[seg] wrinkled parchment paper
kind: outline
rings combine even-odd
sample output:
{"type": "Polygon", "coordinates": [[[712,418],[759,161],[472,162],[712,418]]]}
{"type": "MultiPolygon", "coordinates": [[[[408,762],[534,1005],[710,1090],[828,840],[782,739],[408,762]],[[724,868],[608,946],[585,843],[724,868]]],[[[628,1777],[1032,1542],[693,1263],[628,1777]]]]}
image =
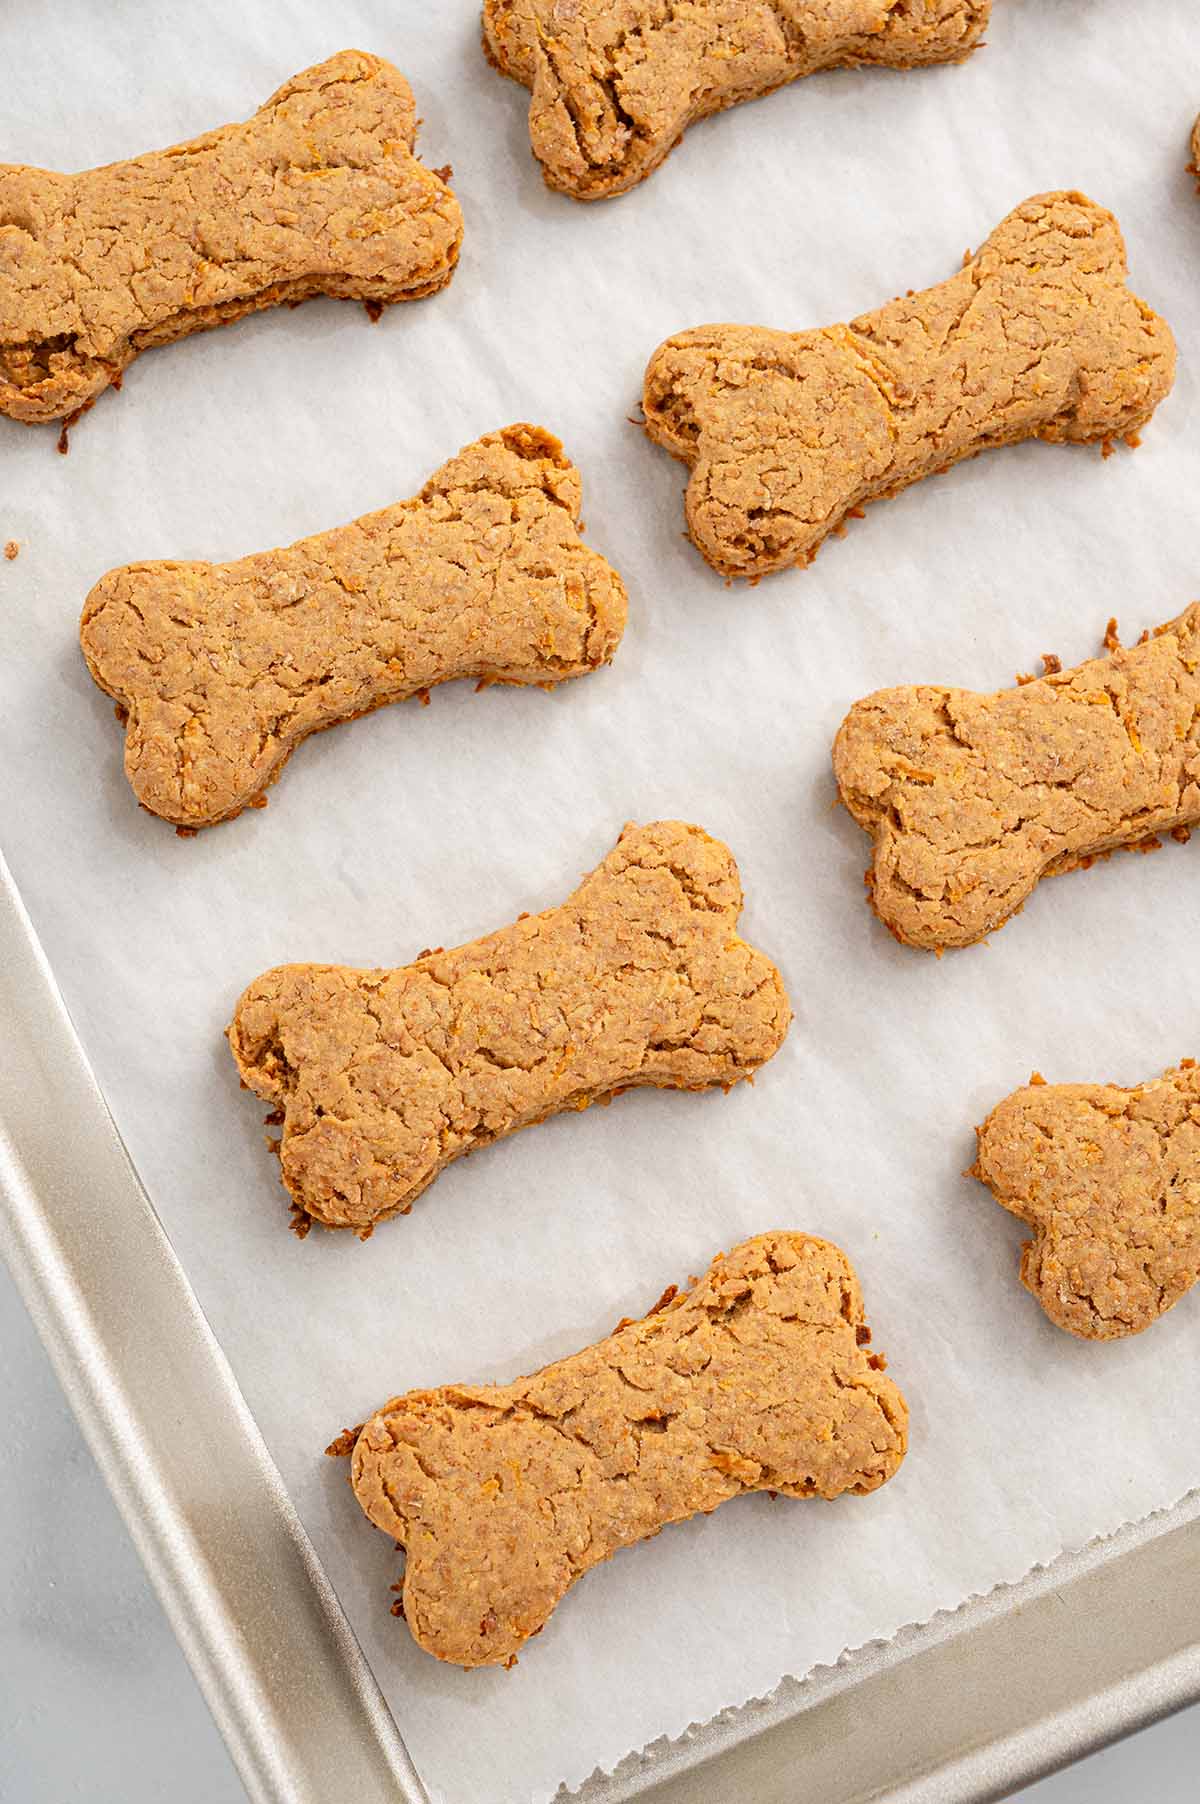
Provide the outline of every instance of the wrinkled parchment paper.
{"type": "Polygon", "coordinates": [[[847,706],[875,686],[921,679],[995,688],[1051,650],[1071,664],[1095,653],[1110,614],[1132,638],[1198,594],[1200,202],[1184,169],[1200,88],[1192,10],[1171,0],[997,0],[989,46],[966,67],[911,75],[830,73],[700,127],[636,195],[588,208],[546,193],[527,151],[524,92],[485,67],[473,2],[137,5],[11,0],[0,16],[4,158],[73,169],[136,153],[248,114],[289,74],[349,43],[389,55],[414,83],[428,162],[452,162],[467,221],[463,263],[448,292],[369,324],[360,308],[326,301],[268,315],[147,355],[54,454],[54,433],[0,422],[0,538],[20,541],[18,561],[0,563],[0,837],[122,1131],[436,1799],[471,1804],[540,1800],[639,1747],[1173,1500],[1200,1481],[1195,1300],[1134,1343],[1084,1346],[1053,1329],[1016,1282],[1021,1229],[969,1178],[974,1123],[1036,1066],[1051,1080],[1140,1080],[1200,1048],[1196,844],[1048,883],[992,944],[937,961],[893,945],[862,898],[868,842],[833,800],[828,747],[847,706]],[[914,1409],[910,1459],[881,1494],[829,1504],[744,1499],[621,1556],[578,1586],[513,1672],[459,1673],[421,1654],[387,1610],[399,1559],[361,1516],[325,1442],[397,1390],[443,1381],[505,1379],[589,1342],[741,1237],[777,1225],[835,1238],[858,1265],[877,1339],[914,1409]],[[696,819],[735,848],[748,896],[744,930],[781,962],[798,1016],[778,1059],[729,1097],[644,1094],[558,1120],[460,1164],[368,1244],[320,1233],[295,1241],[255,1100],[241,1093],[221,1033],[244,982],[280,960],[398,963],[556,902],[611,846],[624,820],[696,819]],[[136,808],[121,772],[122,735],[77,652],[76,621],[86,589],[110,565],[142,557],[228,558],[324,528],[414,492],[438,463],[477,434],[521,418],[551,426],[583,469],[588,533],[628,580],[631,625],[613,668],[553,693],[449,688],[310,741],[260,811],[187,842],[136,808]],[[713,319],[821,325],[942,277],[1026,194],[1078,185],[1114,208],[1127,233],[1135,287],[1171,319],[1180,340],[1179,382],[1134,455],[1036,445],[990,454],[873,509],[808,570],[728,590],[682,538],[682,470],[631,426],[646,357],[668,332],[713,319]]]}

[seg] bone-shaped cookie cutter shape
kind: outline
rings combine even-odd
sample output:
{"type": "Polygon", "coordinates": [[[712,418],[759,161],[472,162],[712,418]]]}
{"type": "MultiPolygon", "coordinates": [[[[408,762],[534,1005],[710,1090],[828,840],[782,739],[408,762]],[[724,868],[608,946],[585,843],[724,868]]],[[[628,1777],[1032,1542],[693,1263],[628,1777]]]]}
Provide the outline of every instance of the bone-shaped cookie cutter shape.
{"type": "Polygon", "coordinates": [[[745,1492],[768,1490],[798,1499],[869,1493],[894,1476],[906,1452],[907,1408],[881,1357],[870,1353],[859,1284],[847,1257],[830,1244],[799,1233],[774,1232],[740,1243],[681,1295],[670,1289],[655,1310],[590,1347],[508,1385],[446,1386],[398,1397],[329,1447],[331,1455],[353,1450],[350,1482],[367,1518],[406,1549],[402,1609],[415,1640],[431,1654],[468,1668],[510,1662],[578,1578],[617,1551],[745,1492]]]}
{"type": "Polygon", "coordinates": [[[303,1231],[311,1220],[368,1234],[376,1222],[407,1210],[444,1167],[463,1154],[563,1110],[581,1108],[637,1085],[696,1090],[746,1079],[780,1047],[791,1016],[782,980],[772,962],[737,936],[743,894],[730,850],[695,826],[669,821],[625,828],[616,846],[565,902],[454,950],[426,953],[414,964],[387,971],[303,964],[278,967],[251,983],[237,1004],[228,1038],[244,1083],[282,1112],[281,1174],[303,1231]]]}
{"type": "Polygon", "coordinates": [[[1071,870],[1116,848],[1152,846],[1162,832],[1184,839],[1200,819],[1200,603],[1135,646],[991,695],[929,685],[883,690],[855,704],[839,730],[832,759],[841,797],[854,819],[875,838],[868,888],[876,913],[899,941],[932,950],[974,944],[1018,912],[1042,877],[1071,870]]]}
{"type": "Polygon", "coordinates": [[[626,594],[618,574],[580,536],[581,481],[557,439],[537,426],[517,425],[474,442],[433,475],[418,496],[296,544],[226,564],[162,562],[130,565],[108,573],[90,592],[82,615],[81,642],[93,678],[117,701],[126,721],[125,770],[142,806],[185,830],[228,819],[262,796],[300,741],[312,733],[463,676],[489,683],[550,685],[598,669],[611,659],[625,626],[626,594]]]}
{"type": "Polygon", "coordinates": [[[1021,1279],[1056,1325],[1084,1339],[1105,1340],[1141,1332],[1169,1309],[1200,1279],[1200,1068],[1190,1059],[1158,1079],[1134,1088],[1095,1084],[1049,1085],[1039,1078],[1002,1101],[978,1130],[977,1177],[990,1188],[996,1201],[1035,1229],[1022,1254],[1021,1279]]]}
{"type": "Polygon", "coordinates": [[[462,212],[446,181],[413,156],[417,119],[409,83],[389,62],[349,49],[291,78],[245,123],[227,125],[176,147],[74,175],[15,165],[0,165],[0,413],[31,424],[77,414],[116,381],[141,351],[272,305],[323,295],[361,300],[373,308],[434,293],[451,278],[462,238],[462,212]]]}
{"type": "Polygon", "coordinates": [[[652,355],[645,377],[643,404],[648,435],[692,468],[685,503],[689,535],[706,560],[726,576],[752,577],[810,562],[821,542],[857,508],[986,449],[1032,437],[1058,441],[1108,441],[1132,434],[1147,421],[1173,381],[1175,344],[1167,324],[1126,288],[1126,253],[1115,217],[1079,193],[1034,196],[1015,209],[951,279],[842,325],[796,333],[742,325],[707,325],[671,337],[652,355]]]}
{"type": "Polygon", "coordinates": [[[484,49],[496,68],[530,89],[529,126],[531,145],[548,185],[583,201],[622,194],[653,173],[691,125],[710,114],[776,90],[800,77],[836,67],[876,65],[902,69],[963,60],[979,42],[989,18],[990,0],[940,0],[917,8],[884,4],[881,0],[693,0],[685,7],[663,5],[661,0],[576,0],[568,7],[555,0],[483,0],[484,49]]]}

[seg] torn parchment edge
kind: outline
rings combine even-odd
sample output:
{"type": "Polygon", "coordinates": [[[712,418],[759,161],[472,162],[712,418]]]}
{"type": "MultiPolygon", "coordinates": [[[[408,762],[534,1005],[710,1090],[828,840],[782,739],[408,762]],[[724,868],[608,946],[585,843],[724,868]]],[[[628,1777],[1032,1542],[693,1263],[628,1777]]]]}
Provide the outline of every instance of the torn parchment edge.
{"type": "Polygon", "coordinates": [[[891,1637],[878,1637],[844,1650],[833,1663],[818,1663],[804,1675],[784,1674],[772,1692],[729,1705],[704,1722],[692,1722],[677,1736],[662,1735],[638,1751],[633,1749],[608,1771],[598,1768],[574,1790],[560,1784],[552,1804],[615,1804],[645,1786],[650,1769],[657,1783],[717,1752],[724,1751],[846,1691],[874,1672],[908,1659],[977,1628],[1059,1586],[1075,1580],[1167,1532],[1200,1519],[1200,1486],[1184,1493],[1175,1503],[1062,1550],[1045,1562],[1037,1562],[1017,1577],[1000,1579],[988,1592],[969,1592],[957,1605],[943,1607],[924,1619],[898,1625],[891,1637]]]}

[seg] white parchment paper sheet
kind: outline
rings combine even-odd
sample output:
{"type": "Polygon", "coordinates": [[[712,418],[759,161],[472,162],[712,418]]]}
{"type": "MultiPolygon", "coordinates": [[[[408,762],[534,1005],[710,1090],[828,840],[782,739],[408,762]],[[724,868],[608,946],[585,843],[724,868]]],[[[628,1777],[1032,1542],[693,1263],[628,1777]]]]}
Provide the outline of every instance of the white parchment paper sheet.
{"type": "Polygon", "coordinates": [[[1200,89],[1195,10],[1174,0],[997,0],[989,47],[962,69],[827,75],[701,126],[636,195],[587,209],[545,192],[526,148],[525,94],[483,64],[474,3],[107,4],[11,0],[0,15],[3,158],[74,169],[136,153],[250,113],[287,75],[349,43],[391,56],[414,83],[428,162],[452,162],[467,221],[463,263],[448,292],[369,325],[360,307],[319,301],[149,353],[54,454],[54,433],[0,422],[0,539],[18,539],[20,559],[0,565],[0,835],[118,1121],[436,1799],[468,1804],[538,1799],[637,1748],[1172,1500],[1200,1480],[1195,1303],[1127,1345],[1082,1346],[1052,1328],[1016,1283],[1021,1230],[968,1178],[974,1123],[1036,1065],[1051,1079],[1140,1080],[1200,1048],[1196,845],[1049,883],[991,945],[937,961],[895,946],[864,906],[865,838],[833,801],[828,747],[848,705],[884,683],[937,679],[992,689],[1052,650],[1070,664],[1095,653],[1110,613],[1132,638],[1198,594],[1200,203],[1184,170],[1200,89]],[[744,1235],[780,1224],[834,1237],[857,1263],[877,1337],[914,1409],[910,1459],[883,1493],[830,1505],[746,1499],[624,1555],[580,1584],[513,1672],[459,1673],[422,1655],[387,1608],[398,1559],[362,1518],[324,1443],[394,1391],[447,1380],[506,1378],[587,1343],[744,1235]],[[610,846],[624,820],[696,819],[735,848],[748,896],[744,931],[782,963],[798,1016],[778,1059],[730,1097],[647,1094],[554,1122],[460,1164],[368,1244],[318,1233],[295,1242],[255,1101],[241,1094],[221,1033],[244,982],[285,959],[399,963],[558,901],[610,846]],[[584,472],[588,535],[623,570],[632,598],[628,634],[612,670],[545,694],[458,686],[320,737],[303,748],[262,811],[187,842],[135,807],[121,772],[122,736],[77,652],[77,615],[89,585],[113,563],[163,556],[228,558],[321,529],[406,495],[464,442],[517,418],[556,429],[584,472]],[[1035,445],[991,454],[875,508],[809,570],[727,590],[682,538],[682,470],[630,425],[646,357],[669,332],[714,318],[819,325],[943,277],[1024,196],[1078,185],[1114,208],[1127,232],[1135,287],[1172,320],[1180,342],[1179,382],[1135,455],[1035,445]]]}

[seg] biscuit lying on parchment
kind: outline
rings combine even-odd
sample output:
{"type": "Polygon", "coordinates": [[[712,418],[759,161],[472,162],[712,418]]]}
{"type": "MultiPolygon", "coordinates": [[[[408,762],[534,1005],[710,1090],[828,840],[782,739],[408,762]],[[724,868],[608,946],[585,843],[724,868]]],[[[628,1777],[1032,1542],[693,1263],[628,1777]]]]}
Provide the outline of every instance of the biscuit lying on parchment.
{"type": "Polygon", "coordinates": [[[884,496],[987,448],[1029,438],[1107,442],[1143,426],[1172,385],[1176,348],[1168,325],[1127,289],[1124,242],[1113,215],[1076,192],[1037,195],[1016,208],[951,279],[840,326],[795,333],[745,325],[705,325],[669,338],[651,357],[644,383],[645,428],[650,437],[691,466],[685,509],[691,538],[706,559],[726,576],[755,576],[809,562],[823,540],[861,503],[884,496]]]}
{"type": "Polygon", "coordinates": [[[900,68],[962,60],[978,44],[988,20],[991,0],[926,0],[918,7],[865,0],[621,0],[483,0],[484,49],[495,66],[530,89],[529,128],[532,147],[548,185],[584,201],[619,194],[638,184],[660,164],[692,123],[724,108],[768,93],[800,77],[834,67],[874,64],[900,68]]]}
{"type": "Polygon", "coordinates": [[[362,1426],[333,1442],[329,1454],[353,1451],[351,1480],[359,1505],[374,1524],[406,1548],[402,1609],[417,1643],[437,1657],[469,1668],[510,1662],[578,1577],[618,1550],[744,1492],[763,1490],[801,1498],[872,1492],[895,1474],[906,1452],[907,1405],[869,1344],[858,1281],[838,1248],[799,1233],[775,1232],[751,1239],[715,1259],[705,1276],[679,1296],[672,1287],[649,1316],[623,1325],[603,1341],[508,1385],[454,1385],[394,1398],[362,1426]]]}
{"type": "Polygon", "coordinates": [[[0,166],[0,413],[31,423],[77,414],[118,378],[141,351],[272,305],[324,294],[381,306],[434,293],[451,278],[463,233],[460,206],[442,176],[420,165],[413,153],[417,122],[413,96],[403,75],[382,59],[350,49],[292,78],[245,123],[228,125],[173,148],[73,175],[17,165],[0,166]]]}
{"type": "Polygon", "coordinates": [[[771,961],[736,935],[743,894],[731,852],[696,826],[668,821],[625,828],[616,847],[563,904],[449,952],[439,950],[394,970],[294,964],[271,970],[251,984],[238,1002],[228,1037],[244,1083],[282,1111],[281,1170],[302,1230],[313,1220],[366,1234],[385,1217],[404,1212],[446,1165],[463,1154],[565,1109],[581,1109],[627,1088],[645,1085],[696,1090],[747,1078],[780,1047],[791,1017],[782,979],[771,961]]]}
{"type": "Polygon", "coordinates": [[[1200,820],[1200,602],[1137,645],[995,694],[929,686],[885,689],[855,704],[839,730],[832,757],[841,798],[858,823],[874,836],[874,860],[867,881],[875,911],[897,940],[929,950],[969,945],[1005,923],[1023,904],[1042,877],[1068,871],[1109,850],[1144,845],[1162,832],[1184,837],[1200,820]]]}
{"type": "Polygon", "coordinates": [[[1083,1338],[1104,1340],[1140,1332],[1173,1306],[1200,1278],[1200,1068],[1191,1060],[1158,1079],[1128,1090],[1108,1085],[1032,1083],[1002,1101],[978,1130],[977,1175],[1002,1206],[1034,1227],[1036,1237],[1025,1245],[1021,1279],[1057,1325],[1083,1338]]]}
{"type": "Polygon", "coordinates": [[[610,661],[624,630],[627,597],[618,573],[580,538],[581,479],[556,438],[536,426],[517,425],[474,442],[434,474],[418,496],[290,546],[225,564],[159,562],[126,566],[106,574],[87,596],[80,639],[93,678],[128,714],[124,768],[142,805],[184,829],[228,819],[262,796],[300,741],[317,731],[455,678],[544,686],[597,669],[610,661]]]}

